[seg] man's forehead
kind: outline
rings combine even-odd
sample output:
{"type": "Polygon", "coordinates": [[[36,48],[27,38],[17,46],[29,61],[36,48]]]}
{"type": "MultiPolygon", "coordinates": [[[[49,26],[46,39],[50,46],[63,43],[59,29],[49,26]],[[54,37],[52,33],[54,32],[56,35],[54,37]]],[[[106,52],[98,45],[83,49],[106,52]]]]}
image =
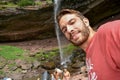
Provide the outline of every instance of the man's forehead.
{"type": "Polygon", "coordinates": [[[61,22],[59,23],[68,22],[72,19],[76,17],[78,17],[74,14],[67,14],[63,16],[62,16],[59,22],[61,22]]]}
{"type": "Polygon", "coordinates": [[[61,21],[62,19],[69,20],[75,17],[78,17],[74,14],[67,14],[61,17],[61,21]]]}

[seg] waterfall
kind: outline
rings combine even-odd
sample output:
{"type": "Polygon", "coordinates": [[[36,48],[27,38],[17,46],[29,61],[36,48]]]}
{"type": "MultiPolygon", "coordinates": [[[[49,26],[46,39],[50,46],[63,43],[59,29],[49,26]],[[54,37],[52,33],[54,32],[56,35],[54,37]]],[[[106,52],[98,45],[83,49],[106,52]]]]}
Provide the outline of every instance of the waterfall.
{"type": "Polygon", "coordinates": [[[60,30],[58,26],[57,19],[56,21],[56,16],[60,8],[61,2],[61,0],[54,0],[54,14],[55,26],[56,33],[58,42],[59,49],[60,55],[61,64],[63,61],[63,53],[61,45],[60,36],[60,30]]]}

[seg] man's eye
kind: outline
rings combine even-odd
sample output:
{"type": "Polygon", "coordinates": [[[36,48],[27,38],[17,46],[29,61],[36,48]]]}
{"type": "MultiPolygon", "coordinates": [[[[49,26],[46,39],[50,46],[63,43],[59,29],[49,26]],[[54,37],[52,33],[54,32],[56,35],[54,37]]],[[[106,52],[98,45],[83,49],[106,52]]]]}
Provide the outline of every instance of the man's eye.
{"type": "Polygon", "coordinates": [[[67,28],[63,28],[62,31],[64,34],[67,30],[67,28]]]}
{"type": "Polygon", "coordinates": [[[71,20],[70,23],[71,25],[75,23],[75,20],[71,20]]]}

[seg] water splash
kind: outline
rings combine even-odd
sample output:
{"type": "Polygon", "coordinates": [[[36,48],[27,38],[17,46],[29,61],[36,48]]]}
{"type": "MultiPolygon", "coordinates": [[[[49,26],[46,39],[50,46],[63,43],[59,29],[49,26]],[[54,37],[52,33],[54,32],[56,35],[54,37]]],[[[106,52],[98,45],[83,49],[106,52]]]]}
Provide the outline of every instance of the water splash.
{"type": "Polygon", "coordinates": [[[42,79],[40,80],[48,80],[50,78],[50,74],[46,71],[42,73],[42,79]]]}

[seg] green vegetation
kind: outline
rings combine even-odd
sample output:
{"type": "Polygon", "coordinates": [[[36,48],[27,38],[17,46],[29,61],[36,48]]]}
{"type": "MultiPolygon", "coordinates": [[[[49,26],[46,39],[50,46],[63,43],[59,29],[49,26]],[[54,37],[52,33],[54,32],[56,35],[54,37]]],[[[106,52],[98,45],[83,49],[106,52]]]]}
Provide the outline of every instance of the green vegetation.
{"type": "Polygon", "coordinates": [[[15,66],[17,64],[13,61],[12,63],[8,65],[8,68],[11,68],[15,66]]]}
{"type": "MultiPolygon", "coordinates": [[[[40,6],[45,3],[43,1],[39,1],[29,0],[11,0],[9,1],[0,1],[0,10],[3,9],[7,8],[11,8],[15,7],[15,8],[19,6],[20,7],[31,6],[35,6],[35,5],[40,6]]],[[[46,0],[47,5],[48,4],[52,4],[53,2],[53,0],[46,0]]]]}
{"type": "Polygon", "coordinates": [[[0,70],[0,75],[1,75],[5,74],[4,71],[0,70]]]}
{"type": "MultiPolygon", "coordinates": [[[[46,53],[44,52],[46,51],[41,51],[36,53],[35,57],[24,56],[29,54],[27,54],[28,52],[29,51],[25,51],[22,49],[17,47],[11,46],[6,46],[8,45],[4,46],[0,46],[0,56],[1,56],[6,59],[9,60],[14,60],[19,58],[20,59],[26,60],[26,61],[30,62],[36,60],[34,59],[38,59],[45,58],[50,59],[59,54],[56,54],[56,51],[59,49],[57,49],[54,51],[50,51],[46,53]]],[[[14,64],[15,63],[11,64],[14,65],[14,64]]]]}
{"type": "Polygon", "coordinates": [[[59,54],[55,54],[57,53],[55,52],[60,49],[57,49],[56,51],[52,51],[46,53],[43,51],[38,52],[35,56],[37,59],[45,58],[46,59],[54,59],[52,58],[58,55],[59,54]]]}
{"type": "Polygon", "coordinates": [[[6,3],[0,2],[0,10],[8,8],[15,8],[19,6],[11,2],[4,2],[6,3]]]}
{"type": "Polygon", "coordinates": [[[71,54],[74,49],[77,49],[77,47],[73,46],[75,45],[70,44],[68,45],[64,48],[64,53],[69,54],[71,54]]]}
{"type": "Polygon", "coordinates": [[[23,54],[25,51],[23,49],[11,46],[0,46],[0,56],[4,57],[6,59],[10,59],[8,60],[13,59],[22,58],[23,54]]]}
{"type": "Polygon", "coordinates": [[[42,2],[38,1],[40,2],[35,2],[35,5],[40,6],[42,5],[42,2]]]}
{"type": "Polygon", "coordinates": [[[35,4],[34,0],[20,0],[18,3],[19,6],[22,7],[26,6],[33,5],[35,4]]]}
{"type": "Polygon", "coordinates": [[[46,0],[47,3],[50,4],[54,1],[51,0],[46,0]]]}

